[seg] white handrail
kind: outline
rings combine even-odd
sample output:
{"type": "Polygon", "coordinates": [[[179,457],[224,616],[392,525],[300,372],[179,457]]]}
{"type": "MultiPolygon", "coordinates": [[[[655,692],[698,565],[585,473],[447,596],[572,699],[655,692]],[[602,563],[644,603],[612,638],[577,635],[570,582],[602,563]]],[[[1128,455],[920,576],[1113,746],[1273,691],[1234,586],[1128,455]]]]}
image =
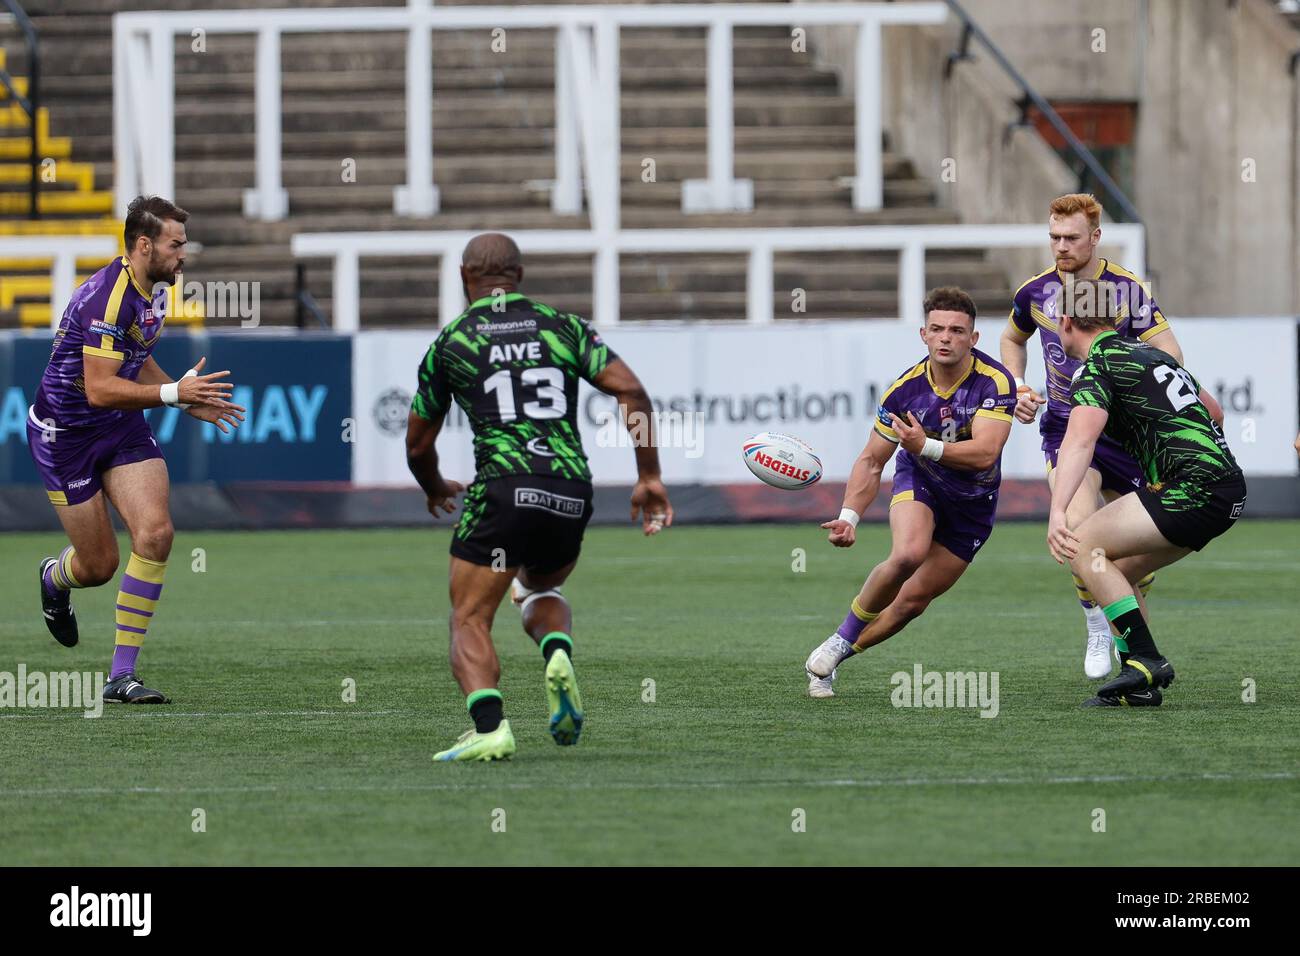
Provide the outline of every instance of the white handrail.
{"type": "Polygon", "coordinates": [[[19,237],[0,237],[0,258],[51,259],[51,329],[57,329],[75,288],[77,258],[101,257],[108,261],[118,252],[118,242],[113,236],[49,236],[34,235],[19,237]]]}
{"type": "Polygon", "coordinates": [[[614,189],[587,168],[590,214],[617,216],[619,117],[618,39],[620,27],[708,27],[708,179],[685,181],[681,196],[685,212],[752,209],[753,183],[734,178],[734,127],[731,35],[736,26],[845,25],[859,29],[855,92],[856,171],[853,208],[866,211],[882,206],[880,29],[886,25],[942,23],[949,12],[944,3],[709,4],[625,6],[527,6],[435,7],[430,0],[409,0],[405,8],[355,8],[129,12],[114,14],[114,145],[117,176],[115,205],[122,217],[131,198],[147,191],[174,198],[174,39],[177,34],[256,33],[256,186],[243,195],[244,214],[272,222],[287,215],[287,194],[281,183],[281,127],[280,36],[285,33],[357,31],[407,31],[406,136],[407,182],[394,190],[394,211],[400,216],[429,217],[440,208],[433,164],[430,30],[515,29],[552,28],[557,29],[556,96],[575,98],[566,105],[557,102],[555,211],[577,214],[579,190],[573,140],[581,90],[578,33],[592,31],[597,87],[586,92],[603,106],[582,128],[601,145],[600,162],[614,164],[614,189]],[[611,202],[615,211],[597,209],[611,202]]]}
{"type": "MultiPolygon", "coordinates": [[[[528,230],[509,233],[524,254],[606,254],[613,265],[616,284],[619,255],[633,253],[688,253],[721,252],[748,253],[746,321],[756,325],[773,322],[774,253],[799,251],[898,250],[900,254],[898,283],[901,320],[919,321],[925,292],[925,253],[932,249],[1042,248],[1048,251],[1043,225],[923,225],[781,229],[670,229],[618,230],[611,236],[592,230],[528,230]]],[[[291,253],[297,258],[331,258],[333,262],[333,321],[336,330],[349,333],[360,328],[359,259],[363,256],[422,255],[441,256],[439,322],[444,325],[462,311],[464,303],[458,271],[460,252],[475,233],[466,231],[446,232],[360,232],[300,234],[291,237],[291,253]]],[[[1143,227],[1133,224],[1104,224],[1102,245],[1121,249],[1123,266],[1141,277],[1145,270],[1143,227]]],[[[618,300],[603,304],[595,281],[593,285],[593,320],[602,325],[618,322],[618,300]]]]}

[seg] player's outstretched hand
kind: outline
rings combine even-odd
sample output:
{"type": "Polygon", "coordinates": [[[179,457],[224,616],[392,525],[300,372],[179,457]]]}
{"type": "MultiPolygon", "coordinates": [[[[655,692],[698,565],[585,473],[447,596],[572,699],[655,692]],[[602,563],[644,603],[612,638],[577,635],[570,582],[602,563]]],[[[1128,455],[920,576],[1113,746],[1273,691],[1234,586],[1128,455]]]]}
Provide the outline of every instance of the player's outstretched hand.
{"type": "Polygon", "coordinates": [[[456,506],[453,499],[464,490],[464,485],[454,480],[443,480],[437,494],[428,496],[427,505],[429,513],[435,517],[439,517],[440,512],[450,514],[454,511],[456,506]]]}
{"type": "Polygon", "coordinates": [[[1045,404],[1046,400],[1027,385],[1017,388],[1017,402],[1014,413],[1016,420],[1028,424],[1035,420],[1039,406],[1045,404]]]}
{"type": "Polygon", "coordinates": [[[227,433],[233,428],[237,428],[244,420],[245,407],[239,406],[219,407],[208,405],[192,405],[185,411],[193,417],[199,420],[216,424],[222,432],[227,433]]]}
{"type": "Polygon", "coordinates": [[[899,438],[901,446],[911,454],[918,455],[924,447],[927,436],[920,422],[908,410],[906,423],[896,415],[891,415],[892,426],[899,438]]]}
{"type": "MultiPolygon", "coordinates": [[[[230,402],[234,387],[233,383],[217,381],[230,374],[229,369],[214,373],[182,377],[178,383],[178,401],[182,404],[211,406],[228,410],[238,408],[230,402]]],[[[206,362],[206,356],[200,358],[194,367],[196,372],[201,371],[206,362]]]]}
{"type": "Polygon", "coordinates": [[[640,514],[644,535],[655,535],[673,523],[673,510],[664,484],[658,478],[640,478],[633,490],[631,497],[631,517],[634,522],[640,514]]]}
{"type": "Polygon", "coordinates": [[[1052,513],[1049,519],[1047,541],[1051,554],[1059,564],[1064,564],[1075,557],[1078,552],[1079,539],[1068,527],[1064,512],[1052,513]]]}
{"type": "Polygon", "coordinates": [[[855,527],[848,522],[840,519],[834,519],[821,524],[821,528],[829,530],[828,539],[833,546],[844,548],[851,547],[855,542],[855,527]]]}

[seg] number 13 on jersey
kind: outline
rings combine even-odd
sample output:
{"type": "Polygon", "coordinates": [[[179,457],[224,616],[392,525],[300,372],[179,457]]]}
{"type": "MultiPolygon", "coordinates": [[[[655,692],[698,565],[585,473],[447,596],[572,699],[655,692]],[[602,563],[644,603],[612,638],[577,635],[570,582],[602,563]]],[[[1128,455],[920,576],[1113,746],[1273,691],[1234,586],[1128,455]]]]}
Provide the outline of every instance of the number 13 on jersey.
{"type": "Polygon", "coordinates": [[[538,420],[563,418],[567,411],[564,376],[560,369],[553,367],[532,367],[519,370],[504,369],[496,372],[483,381],[484,392],[495,396],[501,424],[512,422],[519,417],[516,409],[521,408],[525,417],[538,420]],[[526,399],[520,403],[516,397],[526,399]]]}

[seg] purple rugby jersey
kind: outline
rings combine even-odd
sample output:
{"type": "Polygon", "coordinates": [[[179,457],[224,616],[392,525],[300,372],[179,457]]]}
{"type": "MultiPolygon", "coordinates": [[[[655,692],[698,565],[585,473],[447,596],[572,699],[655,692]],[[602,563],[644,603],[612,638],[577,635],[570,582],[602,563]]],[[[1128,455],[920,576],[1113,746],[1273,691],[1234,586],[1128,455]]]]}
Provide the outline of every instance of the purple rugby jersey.
{"type": "Polygon", "coordinates": [[[161,287],[153,301],[132,271],[127,259],[122,255],[90,277],[75,291],[55,334],[51,356],[35,396],[34,415],[38,421],[52,421],[57,428],[106,428],[137,412],[90,407],[85,393],[83,355],[92,355],[121,362],[117,375],[134,382],[157,342],[164,324],[166,288],[161,287]]]}
{"type": "MultiPolygon", "coordinates": [[[[970,439],[974,418],[981,417],[1011,423],[1016,401],[1014,379],[1003,365],[978,349],[971,349],[971,369],[952,389],[939,393],[930,376],[928,358],[902,374],[883,395],[874,428],[881,436],[897,444],[899,438],[892,426],[891,413],[906,421],[909,410],[921,424],[928,436],[940,440],[962,441],[970,439]]],[[[1000,457],[990,468],[976,472],[951,467],[943,462],[914,456],[900,447],[895,468],[912,469],[924,476],[935,492],[955,498],[971,498],[996,492],[1001,480],[1000,457]]]]}
{"type": "MultiPolygon", "coordinates": [[[[1071,409],[1070,393],[1073,376],[1082,363],[1067,356],[1059,340],[1057,324],[1062,278],[1054,267],[1028,280],[1015,292],[1010,320],[1022,334],[1029,335],[1039,331],[1046,370],[1046,397],[1048,401],[1040,427],[1044,431],[1063,428],[1071,409]]],[[[1146,341],[1169,328],[1169,324],[1138,276],[1100,257],[1087,277],[1113,283],[1116,288],[1116,331],[1123,337],[1146,341]]]]}

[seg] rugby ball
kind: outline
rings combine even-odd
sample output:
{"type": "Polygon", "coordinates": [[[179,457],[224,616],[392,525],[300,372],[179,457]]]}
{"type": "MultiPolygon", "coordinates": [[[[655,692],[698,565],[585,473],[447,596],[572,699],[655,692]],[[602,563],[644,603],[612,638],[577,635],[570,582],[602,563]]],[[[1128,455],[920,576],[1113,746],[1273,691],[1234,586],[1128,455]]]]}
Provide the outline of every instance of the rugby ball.
{"type": "Polygon", "coordinates": [[[746,440],[741,447],[745,464],[754,475],[767,484],[780,489],[795,490],[812,485],[820,479],[823,472],[822,463],[809,445],[795,437],[776,433],[762,432],[746,440]]]}

